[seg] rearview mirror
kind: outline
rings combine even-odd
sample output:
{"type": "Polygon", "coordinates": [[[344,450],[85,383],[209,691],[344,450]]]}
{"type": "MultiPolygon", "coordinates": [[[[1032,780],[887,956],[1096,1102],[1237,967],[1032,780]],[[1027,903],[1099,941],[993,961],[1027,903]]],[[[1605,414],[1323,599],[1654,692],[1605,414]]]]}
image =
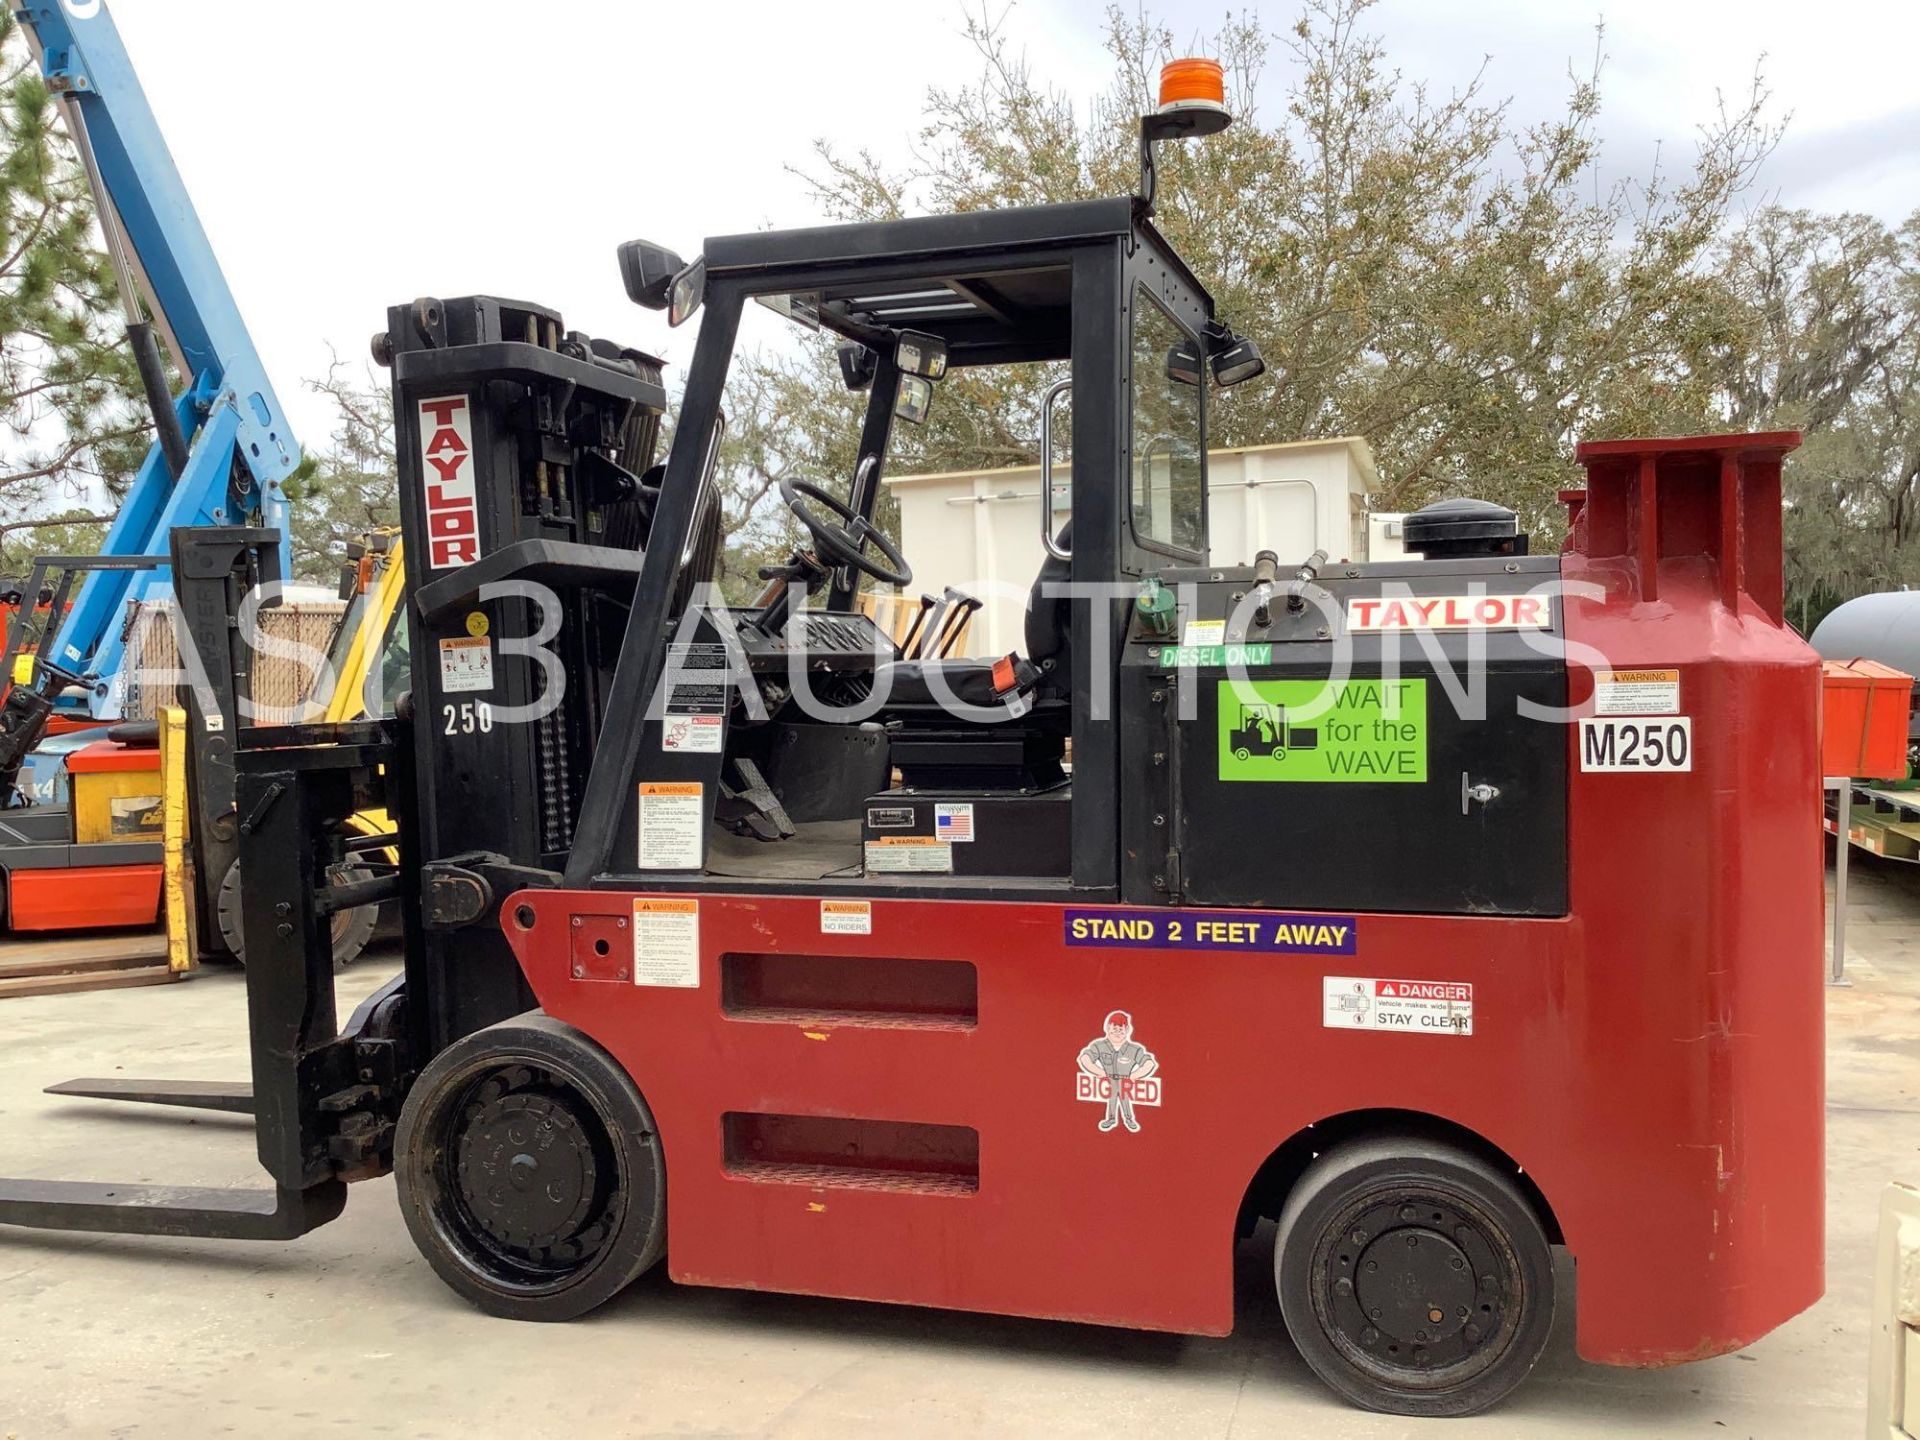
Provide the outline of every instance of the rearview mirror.
{"type": "Polygon", "coordinates": [[[898,333],[895,356],[896,367],[906,375],[922,377],[928,380],[940,380],[947,370],[947,350],[944,342],[935,336],[916,331],[904,330],[898,333]]]}
{"type": "Polygon", "coordinates": [[[621,243],[617,252],[623,284],[630,299],[644,308],[657,310],[667,308],[672,287],[685,266],[679,255],[665,247],[641,240],[621,243]]]}
{"type": "Polygon", "coordinates": [[[928,379],[913,374],[903,374],[900,379],[894,412],[899,418],[916,425],[923,424],[929,416],[933,394],[933,385],[928,379]]]}

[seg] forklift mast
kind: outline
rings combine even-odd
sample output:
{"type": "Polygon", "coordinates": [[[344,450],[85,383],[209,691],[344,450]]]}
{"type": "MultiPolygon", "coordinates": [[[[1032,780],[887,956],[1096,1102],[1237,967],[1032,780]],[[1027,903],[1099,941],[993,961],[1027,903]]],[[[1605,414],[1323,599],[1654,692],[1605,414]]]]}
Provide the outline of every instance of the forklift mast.
{"type": "Polygon", "coordinates": [[[606,716],[605,701],[658,488],[647,480],[665,401],[657,359],[567,330],[553,310],[487,297],[427,299],[392,308],[374,353],[392,368],[399,486],[412,610],[410,715],[416,820],[410,842],[428,869],[422,925],[408,958],[427,1052],[532,1003],[504,938],[488,927],[467,928],[491,870],[506,864],[523,873],[561,866],[572,842],[585,780],[606,716]]]}
{"type": "MultiPolygon", "coordinates": [[[[60,627],[48,659],[87,685],[87,708],[97,718],[118,718],[125,695],[119,675],[126,644],[125,607],[167,594],[169,533],[182,525],[253,525],[286,531],[287,503],[281,485],[300,461],[300,449],[103,0],[87,5],[31,0],[16,10],[87,174],[157,433],[100,548],[104,556],[150,558],[152,566],[86,573],[67,616],[51,615],[47,624],[60,627]],[[172,396],[152,330],[162,335],[186,386],[172,396]]],[[[286,578],[283,556],[274,578],[286,578]]]]}

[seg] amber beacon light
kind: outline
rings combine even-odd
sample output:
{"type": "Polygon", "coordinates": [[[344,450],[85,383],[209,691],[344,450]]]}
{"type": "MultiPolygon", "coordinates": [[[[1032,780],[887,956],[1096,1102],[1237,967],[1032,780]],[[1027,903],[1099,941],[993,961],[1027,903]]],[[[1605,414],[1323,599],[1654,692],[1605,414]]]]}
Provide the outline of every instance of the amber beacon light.
{"type": "Polygon", "coordinates": [[[1225,113],[1224,72],[1219,62],[1204,58],[1185,58],[1171,61],[1162,68],[1158,105],[1162,113],[1177,109],[1206,108],[1225,113]]]}
{"type": "Polygon", "coordinates": [[[1198,57],[1172,60],[1162,68],[1157,109],[1141,117],[1141,183],[1137,193],[1149,216],[1152,212],[1156,187],[1153,148],[1158,141],[1210,136],[1226,128],[1232,120],[1225,106],[1224,71],[1217,61],[1198,57]]]}

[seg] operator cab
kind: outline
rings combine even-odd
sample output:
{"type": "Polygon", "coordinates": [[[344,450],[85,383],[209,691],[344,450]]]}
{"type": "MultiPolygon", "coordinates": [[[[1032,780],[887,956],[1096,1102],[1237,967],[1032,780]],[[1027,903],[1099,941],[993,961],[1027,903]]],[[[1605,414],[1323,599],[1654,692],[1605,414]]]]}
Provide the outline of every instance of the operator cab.
{"type": "Polygon", "coordinates": [[[890,880],[905,886],[1111,889],[1117,884],[1119,760],[1112,691],[1132,597],[1148,574],[1206,562],[1206,381],[1259,374],[1258,352],[1216,319],[1210,296],[1153,226],[1144,202],[1130,197],[1013,210],[719,237],[691,267],[653,245],[623,246],[622,267],[635,300],[705,311],[661,495],[688,489],[700,514],[700,458],[714,453],[724,385],[745,306],[756,302],[805,327],[838,335],[842,377],[868,396],[852,475],[781,478],[780,498],[807,535],[785,562],[760,571],[768,587],[745,611],[696,602],[678,614],[663,657],[664,679],[640,736],[614,866],[664,881],[675,875],[800,882],[890,880]],[[1043,555],[1029,588],[1023,649],[994,657],[951,654],[972,600],[949,586],[897,641],[860,609],[860,584],[900,588],[967,577],[918,577],[873,519],[896,425],[924,423],[953,371],[1025,366],[1044,463],[1033,522],[1043,555]],[[1067,506],[1056,511],[1052,470],[1057,449],[1072,454],[1067,506]]]}

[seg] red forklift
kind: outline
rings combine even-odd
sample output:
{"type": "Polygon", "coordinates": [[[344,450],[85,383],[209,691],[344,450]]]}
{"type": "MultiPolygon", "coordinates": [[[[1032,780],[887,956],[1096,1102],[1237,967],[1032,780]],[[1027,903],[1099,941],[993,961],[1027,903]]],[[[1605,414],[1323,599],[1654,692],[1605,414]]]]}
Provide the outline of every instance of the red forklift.
{"type": "Polygon", "coordinates": [[[142,1098],[251,1108],[270,1189],[233,1191],[19,1180],[0,1181],[0,1224],[287,1240],[340,1214],[351,1181],[394,1172],[406,1225],[448,1286],[493,1315],[559,1321],[592,1311],[662,1259],[674,1280],[1223,1336],[1232,1328],[1234,1249],[1271,1218],[1276,1301],[1307,1363],[1352,1404],[1409,1415],[1468,1415],[1507,1395],[1541,1355],[1558,1299],[1576,1306],[1579,1353],[1595,1363],[1656,1367],[1738,1350],[1812,1304],[1823,1288],[1818,661],[1781,619],[1780,468],[1791,434],[1589,443],[1582,519],[1565,554],[1532,556],[1516,532],[1424,561],[1312,564],[1278,588],[1273,565],[1212,564],[1206,533],[1210,395],[1262,366],[1151,219],[1154,142],[1226,123],[1205,89],[1175,94],[1143,123],[1141,193],[1107,200],[711,238],[693,263],[639,242],[619,252],[632,299],[702,320],[669,455],[653,464],[665,394],[652,357],[569,330],[551,309],[480,296],[394,307],[375,350],[392,369],[412,628],[411,687],[390,720],[237,731],[253,1084],[226,1095],[151,1085],[142,1098]],[[907,659],[855,605],[860,584],[913,580],[873,517],[895,422],[923,419],[952,368],[1062,365],[1071,391],[1071,524],[1046,531],[1021,654],[907,659]],[[744,611],[715,599],[717,435],[738,324],[753,301],[840,336],[847,384],[868,394],[854,474],[781,484],[806,538],[744,611]],[[398,902],[405,970],[338,1025],[327,916],[373,898],[398,902]],[[399,875],[330,885],[345,817],[381,799],[398,820],[399,875]],[[1314,747],[1241,759],[1230,740],[1249,704],[1315,729],[1314,747]],[[1577,1261],[1577,1292],[1556,1297],[1553,1247],[1577,1261]]]}

